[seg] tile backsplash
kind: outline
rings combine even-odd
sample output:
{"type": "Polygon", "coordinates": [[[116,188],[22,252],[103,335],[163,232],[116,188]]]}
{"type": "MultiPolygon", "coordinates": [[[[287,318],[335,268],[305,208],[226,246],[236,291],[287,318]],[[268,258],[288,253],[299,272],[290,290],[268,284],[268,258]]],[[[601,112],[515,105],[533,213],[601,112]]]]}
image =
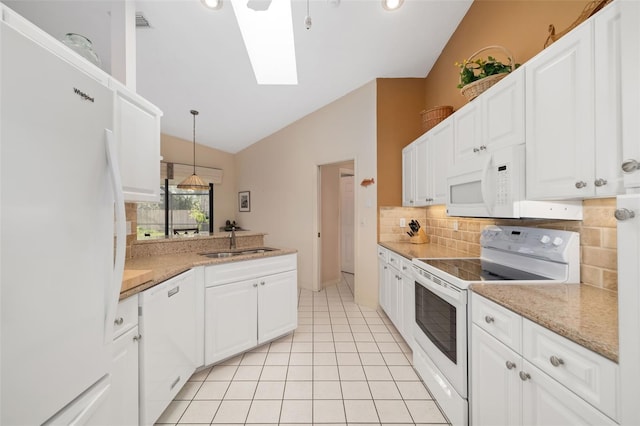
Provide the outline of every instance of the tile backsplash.
{"type": "Polygon", "coordinates": [[[616,207],[616,198],[603,198],[583,201],[583,221],[503,219],[489,219],[446,217],[445,206],[434,206],[417,208],[397,207],[381,207],[379,213],[380,241],[410,241],[406,232],[408,228],[399,228],[399,218],[418,219],[425,229],[431,243],[468,252],[473,255],[480,255],[480,232],[486,225],[499,225],[526,226],[574,231],[580,233],[581,258],[581,282],[617,292],[617,223],[613,214],[616,207]]]}

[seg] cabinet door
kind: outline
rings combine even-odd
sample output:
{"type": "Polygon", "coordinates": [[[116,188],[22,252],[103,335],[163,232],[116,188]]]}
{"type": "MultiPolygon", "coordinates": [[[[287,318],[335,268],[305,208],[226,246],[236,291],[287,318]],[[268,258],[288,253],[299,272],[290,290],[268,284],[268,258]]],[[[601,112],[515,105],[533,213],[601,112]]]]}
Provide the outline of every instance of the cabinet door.
{"type": "Polygon", "coordinates": [[[512,145],[525,143],[525,116],[524,85],[525,77],[524,70],[518,69],[500,81],[481,96],[482,122],[482,140],[489,151],[512,145]]]}
{"type": "Polygon", "coordinates": [[[388,292],[389,288],[388,283],[389,267],[385,261],[379,259],[378,262],[379,296],[379,304],[382,309],[386,312],[388,308],[388,299],[389,301],[388,292]]]}
{"type": "MultiPolygon", "coordinates": [[[[624,1],[619,5],[622,9],[622,34],[621,38],[622,46],[622,56],[624,60],[624,66],[622,70],[622,81],[624,81],[624,88],[622,92],[623,122],[623,161],[632,160],[636,162],[640,162],[640,114],[640,80],[637,75],[640,68],[640,25],[640,3],[633,1],[624,1]]],[[[624,174],[624,186],[627,188],[640,187],[640,168],[624,174]]]]}
{"type": "Polygon", "coordinates": [[[134,94],[118,90],[116,94],[115,105],[115,131],[118,144],[123,190],[126,201],[159,201],[160,197],[160,113],[134,94]]]}
{"type": "Polygon", "coordinates": [[[619,2],[614,2],[594,17],[595,33],[595,118],[595,178],[593,182],[597,196],[609,196],[623,193],[624,189],[622,171],[620,166],[623,160],[622,155],[622,123],[623,119],[622,102],[622,66],[623,68],[621,45],[621,19],[620,6],[619,2]]]}
{"type": "Polygon", "coordinates": [[[213,287],[205,288],[205,365],[211,364],[229,357],[256,346],[257,342],[257,294],[258,280],[255,279],[213,287]]]}
{"type": "Polygon", "coordinates": [[[415,195],[414,206],[423,206],[431,204],[432,196],[432,181],[430,175],[430,169],[429,165],[430,156],[428,144],[430,140],[427,133],[414,142],[415,148],[415,171],[414,175],[415,187],[415,195]]]}
{"type": "Polygon", "coordinates": [[[156,420],[193,373],[198,363],[198,346],[196,333],[197,327],[197,302],[194,275],[192,269],[140,294],[140,303],[142,308],[139,325],[142,338],[140,350],[140,416],[142,424],[151,424],[156,420]]]}
{"type": "Polygon", "coordinates": [[[431,199],[430,204],[435,205],[442,205],[446,203],[447,193],[447,174],[449,173],[453,160],[454,135],[453,128],[453,116],[438,124],[435,128],[431,130],[429,142],[429,161],[428,166],[431,183],[431,199]]]}
{"type": "Polygon", "coordinates": [[[526,185],[527,199],[554,199],[593,196],[595,192],[593,183],[595,142],[594,133],[594,107],[592,35],[592,21],[584,23],[546,49],[525,65],[526,75],[526,185]]]}
{"type": "Polygon", "coordinates": [[[297,327],[297,271],[289,271],[283,273],[272,275],[259,280],[258,295],[258,344],[272,340],[293,330],[297,327]]]}
{"type": "Polygon", "coordinates": [[[389,268],[389,274],[390,276],[388,282],[389,287],[388,294],[388,305],[386,310],[386,314],[396,327],[399,322],[398,319],[399,290],[399,289],[402,284],[401,276],[399,272],[393,268],[389,268]]]}
{"type": "Polygon", "coordinates": [[[616,423],[553,379],[525,360],[522,367],[523,374],[529,374],[523,384],[523,424],[544,426],[553,425],[574,426],[597,425],[616,425],[616,423]]]}
{"type": "Polygon", "coordinates": [[[414,206],[415,200],[415,169],[416,153],[414,144],[410,144],[403,149],[402,154],[402,206],[414,206]]]}
{"type": "Polygon", "coordinates": [[[522,385],[518,373],[522,366],[522,357],[474,324],[471,330],[471,341],[470,378],[471,424],[481,426],[517,425],[521,423],[522,409],[522,385]]]}
{"type": "Polygon", "coordinates": [[[111,386],[107,402],[100,406],[99,410],[92,416],[89,424],[98,426],[129,425],[137,425],[139,420],[138,403],[138,327],[136,326],[114,340],[112,351],[111,386]]]}
{"type": "Polygon", "coordinates": [[[481,121],[481,113],[480,104],[476,103],[469,103],[454,114],[454,152],[453,159],[455,165],[470,160],[474,160],[486,150],[482,148],[481,121]]]}
{"type": "Polygon", "coordinates": [[[402,335],[407,344],[413,349],[414,341],[413,330],[415,326],[415,287],[414,280],[410,275],[402,274],[402,283],[403,287],[402,296],[403,326],[401,332],[402,335]]]}

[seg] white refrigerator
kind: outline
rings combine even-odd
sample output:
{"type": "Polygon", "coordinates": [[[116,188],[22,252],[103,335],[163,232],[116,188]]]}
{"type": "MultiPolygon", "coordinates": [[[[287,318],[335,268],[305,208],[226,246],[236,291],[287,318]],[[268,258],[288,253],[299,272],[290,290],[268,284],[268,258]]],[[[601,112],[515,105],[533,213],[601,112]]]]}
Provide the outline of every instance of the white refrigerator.
{"type": "Polygon", "coordinates": [[[124,259],[124,210],[115,155],[110,149],[113,118],[113,93],[102,84],[4,23],[0,23],[0,335],[0,425],[84,424],[108,396],[110,384],[109,375],[113,321],[121,282],[124,259]]]}

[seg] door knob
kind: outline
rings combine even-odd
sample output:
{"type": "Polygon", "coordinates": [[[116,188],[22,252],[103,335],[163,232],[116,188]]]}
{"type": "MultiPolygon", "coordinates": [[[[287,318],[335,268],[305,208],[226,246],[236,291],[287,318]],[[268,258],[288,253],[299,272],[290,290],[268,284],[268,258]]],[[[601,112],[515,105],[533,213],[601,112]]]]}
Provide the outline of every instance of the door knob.
{"type": "Polygon", "coordinates": [[[594,181],[594,185],[597,187],[601,187],[607,184],[607,180],[602,178],[598,178],[594,181]]]}
{"type": "Polygon", "coordinates": [[[506,361],[506,365],[507,369],[511,370],[515,368],[516,368],[516,364],[510,361],[506,361]]]}
{"type": "Polygon", "coordinates": [[[635,216],[635,212],[626,208],[621,208],[616,210],[614,214],[614,215],[617,220],[622,221],[634,218],[635,216]]]}
{"type": "Polygon", "coordinates": [[[583,188],[587,186],[587,183],[583,181],[579,181],[575,183],[575,187],[579,189],[583,188]]]}
{"type": "Polygon", "coordinates": [[[523,371],[521,371],[519,372],[519,376],[523,382],[524,381],[531,379],[531,378],[530,374],[523,371]]]}

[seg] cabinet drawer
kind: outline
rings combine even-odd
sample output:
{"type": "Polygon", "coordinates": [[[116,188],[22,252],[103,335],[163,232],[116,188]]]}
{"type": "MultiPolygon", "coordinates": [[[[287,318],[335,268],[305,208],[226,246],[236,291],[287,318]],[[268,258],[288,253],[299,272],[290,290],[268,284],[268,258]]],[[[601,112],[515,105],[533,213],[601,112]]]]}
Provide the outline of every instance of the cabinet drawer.
{"type": "Polygon", "coordinates": [[[297,269],[297,254],[287,254],[289,255],[275,256],[260,259],[239,261],[209,266],[205,267],[205,286],[208,287],[257,278],[297,269]]]}
{"type": "Polygon", "coordinates": [[[472,321],[481,328],[517,352],[521,352],[522,340],[522,317],[519,315],[501,306],[476,294],[473,294],[471,310],[472,312],[472,321]]]}
{"type": "Polygon", "coordinates": [[[113,337],[116,338],[123,334],[130,329],[138,325],[138,295],[134,295],[119,302],[114,321],[113,337]]]}
{"type": "Polygon", "coordinates": [[[378,246],[377,249],[377,254],[379,259],[386,263],[388,262],[388,250],[380,246],[378,246]]]}
{"type": "Polygon", "coordinates": [[[402,262],[403,256],[391,251],[389,251],[388,256],[388,264],[397,270],[400,271],[402,266],[402,262]]]}
{"type": "Polygon", "coordinates": [[[529,361],[601,411],[614,419],[618,419],[618,413],[616,401],[619,377],[618,365],[607,359],[551,331],[524,318],[523,327],[523,356],[529,361]]]}

